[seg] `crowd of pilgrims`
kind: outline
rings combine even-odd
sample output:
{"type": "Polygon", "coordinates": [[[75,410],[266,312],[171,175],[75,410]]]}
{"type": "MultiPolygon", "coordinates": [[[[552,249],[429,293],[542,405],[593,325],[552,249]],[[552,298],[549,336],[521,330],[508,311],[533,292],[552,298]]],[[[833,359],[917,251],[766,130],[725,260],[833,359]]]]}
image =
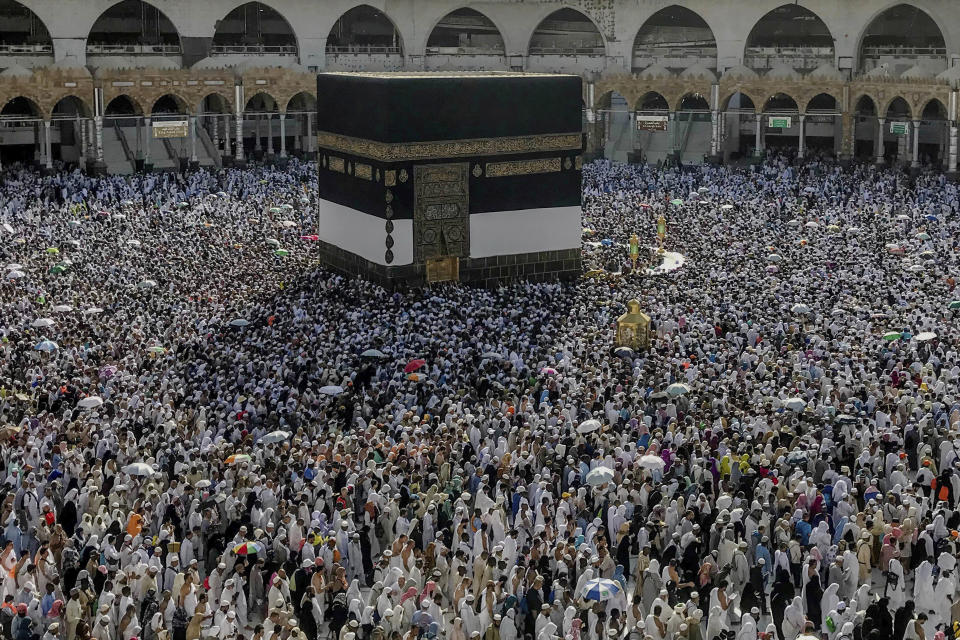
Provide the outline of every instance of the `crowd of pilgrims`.
{"type": "Polygon", "coordinates": [[[317,264],[315,164],[99,178],[63,171],[48,177],[9,166],[0,183],[0,566],[0,634],[14,640],[196,640],[201,639],[330,640],[889,640],[953,637],[960,606],[957,573],[960,484],[957,330],[958,188],[940,175],[814,162],[798,165],[773,156],[757,167],[654,168],[595,162],[583,169],[584,269],[600,275],[567,283],[508,283],[486,290],[458,284],[392,291],[327,272],[317,264]],[[687,258],[681,268],[657,276],[629,269],[628,238],[653,246],[659,216],[667,219],[666,248],[687,258]],[[634,297],[653,320],[654,343],[648,351],[613,350],[616,319],[634,297]]]}

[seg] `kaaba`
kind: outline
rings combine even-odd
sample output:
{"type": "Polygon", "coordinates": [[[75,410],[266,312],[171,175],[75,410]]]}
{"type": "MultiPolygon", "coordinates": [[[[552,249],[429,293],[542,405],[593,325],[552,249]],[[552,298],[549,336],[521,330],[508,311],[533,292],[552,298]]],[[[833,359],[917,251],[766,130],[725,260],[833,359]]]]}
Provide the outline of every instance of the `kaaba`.
{"type": "Polygon", "coordinates": [[[513,280],[549,281],[574,277],[580,273],[582,112],[581,80],[578,76],[497,72],[459,73],[332,73],[318,74],[318,151],[319,209],[318,231],[321,259],[326,266],[345,275],[363,277],[387,286],[445,281],[471,282],[492,286],[513,280]]]}

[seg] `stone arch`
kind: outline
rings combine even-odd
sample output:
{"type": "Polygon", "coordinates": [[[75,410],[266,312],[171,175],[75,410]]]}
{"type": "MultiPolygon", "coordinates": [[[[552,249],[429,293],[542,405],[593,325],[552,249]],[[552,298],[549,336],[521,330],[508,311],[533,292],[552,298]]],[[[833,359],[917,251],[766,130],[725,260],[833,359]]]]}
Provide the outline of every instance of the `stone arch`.
{"type": "Polygon", "coordinates": [[[191,113],[190,102],[178,94],[173,92],[167,92],[157,96],[152,102],[150,113],[152,115],[160,115],[171,114],[187,115],[191,113]]]}
{"type": "Polygon", "coordinates": [[[877,115],[878,111],[879,100],[874,96],[865,92],[857,95],[852,102],[854,113],[859,113],[865,115],[877,115]],[[864,113],[860,108],[869,106],[873,113],[864,113]],[[868,103],[863,102],[865,99],[868,103]]]}
{"type": "Polygon", "coordinates": [[[921,120],[946,120],[948,113],[946,106],[940,98],[928,95],[921,99],[914,107],[913,113],[919,113],[921,120]]]}
{"type": "MultiPolygon", "coordinates": [[[[446,13],[437,19],[427,33],[424,50],[429,47],[448,47],[459,46],[455,44],[442,44],[439,40],[448,41],[449,34],[438,33],[438,29],[442,28],[443,22],[459,13],[463,17],[469,16],[475,19],[479,18],[486,21],[488,27],[493,28],[496,38],[489,38],[491,45],[484,48],[491,53],[502,55],[506,52],[506,40],[504,36],[504,30],[498,22],[487,13],[478,10],[472,7],[462,6],[446,13]]],[[[483,47],[473,47],[483,49],[483,47]]]]}
{"type": "Polygon", "coordinates": [[[385,11],[368,4],[358,4],[343,12],[334,23],[330,30],[327,38],[326,49],[327,53],[350,52],[351,50],[403,54],[405,49],[402,35],[396,21],[385,11]],[[381,28],[389,26],[393,33],[363,34],[353,33],[350,28],[355,20],[365,19],[375,20],[381,28]]]}
{"type": "Polygon", "coordinates": [[[315,95],[308,91],[302,91],[293,95],[285,102],[283,111],[285,113],[289,111],[308,111],[315,108],[317,103],[317,99],[315,95]]]}
{"type": "Polygon", "coordinates": [[[18,116],[28,118],[41,118],[45,116],[40,105],[40,100],[34,95],[25,95],[21,94],[7,98],[0,107],[0,120],[12,116],[18,116]]]}
{"type": "Polygon", "coordinates": [[[710,110],[709,99],[699,92],[693,91],[687,91],[678,98],[674,103],[676,111],[710,110]]]}
{"type": "Polygon", "coordinates": [[[212,44],[212,53],[232,53],[231,48],[237,48],[238,52],[245,51],[247,47],[259,47],[263,53],[299,53],[299,41],[296,31],[291,23],[280,11],[266,3],[254,0],[234,6],[222,19],[217,21],[212,44]],[[262,31],[263,20],[279,20],[281,29],[279,32],[266,34],[262,31]],[[248,32],[251,14],[255,17],[256,33],[252,35],[248,32]],[[242,23],[243,32],[234,32],[231,27],[235,21],[242,23]]]}
{"type": "Polygon", "coordinates": [[[62,111],[69,107],[73,108],[74,113],[70,114],[60,114],[74,116],[78,115],[85,118],[92,116],[92,110],[85,100],[74,94],[70,93],[59,96],[51,101],[52,103],[49,109],[51,117],[57,116],[58,108],[62,111]]]}
{"type": "Polygon", "coordinates": [[[779,47],[798,48],[805,47],[830,48],[830,54],[824,58],[833,59],[835,49],[834,38],[828,26],[820,16],[810,9],[796,3],[785,3],[767,12],[754,23],[744,42],[744,59],[753,48],[766,47],[779,47]],[[810,24],[804,25],[790,24],[785,21],[800,22],[801,20],[810,24]]]}
{"type": "Polygon", "coordinates": [[[670,102],[664,94],[658,91],[651,89],[640,96],[635,103],[635,109],[638,111],[669,111],[670,107],[670,102]]]}
{"type": "Polygon", "coordinates": [[[835,111],[840,111],[841,98],[835,95],[830,91],[824,91],[817,94],[804,101],[803,112],[805,113],[811,110],[817,111],[829,109],[835,111]],[[827,107],[829,100],[833,100],[833,107],[827,107]]]}
{"type": "Polygon", "coordinates": [[[800,101],[788,93],[779,90],[764,101],[761,113],[782,111],[783,112],[800,112],[799,105],[800,101]]]}
{"type": "Polygon", "coordinates": [[[693,48],[713,51],[713,63],[707,66],[715,69],[717,44],[714,30],[701,14],[686,7],[674,4],[660,9],[647,18],[635,34],[632,46],[632,53],[635,57],[641,52],[648,52],[658,58],[669,54],[672,50],[693,48]],[[691,29],[696,29],[691,37],[691,29]]]}
{"type": "Polygon", "coordinates": [[[746,98],[750,102],[749,106],[742,106],[738,108],[742,111],[752,109],[755,111],[763,104],[754,93],[747,89],[741,88],[734,88],[727,93],[720,101],[720,111],[728,111],[730,107],[730,103],[731,99],[738,95],[746,98]]]}
{"type": "Polygon", "coordinates": [[[31,9],[17,0],[0,0],[0,43],[7,46],[16,47],[23,47],[28,50],[38,48],[45,52],[49,46],[49,52],[53,53],[53,42],[49,30],[43,20],[31,9]]]}
{"type": "Polygon", "coordinates": [[[181,50],[181,38],[179,30],[160,8],[144,0],[122,0],[112,5],[98,15],[88,30],[87,46],[116,46],[120,47],[137,45],[176,46],[178,51],[181,50]],[[139,26],[139,31],[117,32],[117,25],[135,27],[139,26]],[[139,10],[141,17],[138,24],[128,18],[125,13],[136,14],[139,10]]]}
{"type": "Polygon", "coordinates": [[[128,94],[119,94],[110,99],[105,106],[104,115],[144,115],[144,110],[142,104],[134,97],[128,94]]]}
{"type": "MultiPolygon", "coordinates": [[[[926,27],[933,27],[939,35],[939,45],[950,51],[954,49],[953,39],[949,30],[942,29],[940,25],[949,24],[945,17],[937,14],[928,6],[922,6],[910,0],[892,0],[871,14],[864,22],[857,36],[856,47],[856,68],[863,71],[865,58],[864,49],[873,43],[867,39],[872,36],[869,32],[882,17],[897,10],[910,11],[915,20],[919,18],[926,27]]],[[[904,24],[903,40],[916,40],[922,35],[915,33],[910,39],[906,37],[911,30],[911,24],[904,24]]]]}
{"type": "Polygon", "coordinates": [[[580,50],[601,49],[606,53],[606,39],[596,23],[588,14],[581,10],[567,5],[551,10],[540,18],[531,32],[527,42],[527,55],[539,55],[552,50],[580,50]],[[584,31],[583,33],[589,33],[590,40],[569,44],[577,44],[584,46],[564,47],[550,46],[559,42],[555,39],[552,41],[547,39],[547,34],[538,33],[549,19],[560,20],[565,19],[580,22],[587,22],[592,26],[593,32],[584,31]]]}
{"type": "Polygon", "coordinates": [[[279,102],[273,95],[266,91],[261,90],[248,97],[245,98],[244,113],[275,113],[279,111],[279,102]]]}
{"type": "Polygon", "coordinates": [[[891,109],[896,108],[896,112],[894,113],[894,117],[905,117],[908,119],[913,119],[913,110],[908,100],[902,96],[897,95],[885,102],[881,111],[879,111],[881,117],[891,118],[891,109]]]}
{"type": "Polygon", "coordinates": [[[196,106],[195,112],[199,114],[201,113],[214,114],[229,114],[233,112],[233,96],[228,96],[225,92],[216,91],[208,91],[199,101],[196,106]],[[211,109],[216,106],[216,110],[211,109]]]}

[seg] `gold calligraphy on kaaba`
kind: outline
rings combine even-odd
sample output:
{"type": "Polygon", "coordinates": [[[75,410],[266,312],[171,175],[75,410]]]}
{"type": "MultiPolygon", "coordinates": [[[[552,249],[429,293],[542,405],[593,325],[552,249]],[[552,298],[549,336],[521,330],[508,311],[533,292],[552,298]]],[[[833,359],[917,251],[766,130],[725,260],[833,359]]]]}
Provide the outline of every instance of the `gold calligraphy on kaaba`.
{"type": "Polygon", "coordinates": [[[363,157],[382,162],[396,162],[418,160],[529,153],[569,151],[579,151],[582,147],[582,135],[578,133],[550,134],[530,136],[508,137],[422,142],[390,143],[358,138],[327,132],[319,132],[318,137],[318,146],[331,151],[363,157]]]}
{"type": "Polygon", "coordinates": [[[491,178],[557,172],[561,170],[561,158],[542,158],[540,159],[523,160],[488,163],[486,166],[486,175],[491,178]]]}
{"type": "Polygon", "coordinates": [[[354,177],[361,178],[367,180],[372,180],[372,169],[371,165],[359,163],[354,164],[354,177]]]}
{"type": "Polygon", "coordinates": [[[329,157],[328,165],[330,170],[342,173],[345,173],[345,162],[343,158],[338,157],[334,156],[329,157]]]}

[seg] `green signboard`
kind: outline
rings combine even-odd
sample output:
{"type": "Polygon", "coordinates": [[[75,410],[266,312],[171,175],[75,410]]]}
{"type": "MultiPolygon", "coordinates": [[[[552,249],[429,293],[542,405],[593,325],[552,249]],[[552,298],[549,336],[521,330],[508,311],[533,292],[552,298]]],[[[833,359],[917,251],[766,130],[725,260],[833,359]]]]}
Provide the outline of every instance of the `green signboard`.
{"type": "Polygon", "coordinates": [[[791,117],[781,116],[770,116],[768,122],[768,127],[771,128],[782,128],[780,129],[790,128],[792,124],[792,120],[791,117]]]}
{"type": "Polygon", "coordinates": [[[903,135],[907,134],[908,130],[908,124],[905,122],[891,122],[890,125],[890,133],[898,135],[903,135]]]}

